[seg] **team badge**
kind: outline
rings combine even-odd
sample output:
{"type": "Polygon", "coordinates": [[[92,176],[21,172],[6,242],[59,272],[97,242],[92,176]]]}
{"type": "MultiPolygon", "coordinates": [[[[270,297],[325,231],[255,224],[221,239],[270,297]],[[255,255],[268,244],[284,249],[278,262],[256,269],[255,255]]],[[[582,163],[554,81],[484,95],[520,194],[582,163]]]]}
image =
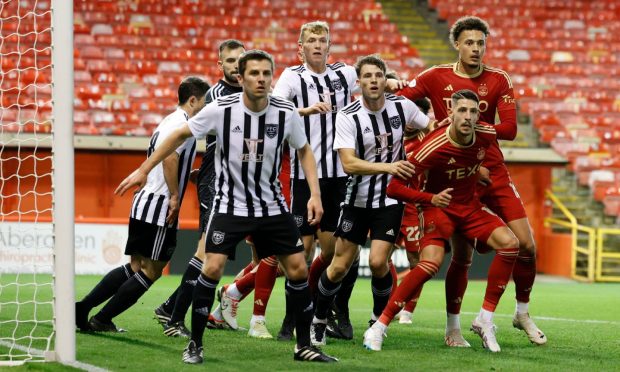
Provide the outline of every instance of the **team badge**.
{"type": "Polygon", "coordinates": [[[332,88],[339,91],[342,90],[342,84],[340,79],[336,79],[336,80],[331,81],[332,88]]]}
{"type": "Polygon", "coordinates": [[[214,231],[212,235],[212,242],[217,245],[221,244],[224,240],[225,236],[225,233],[220,231],[214,231]]]}
{"type": "Polygon", "coordinates": [[[351,230],[353,226],[353,222],[348,220],[343,220],[342,224],[342,228],[343,232],[347,232],[351,231],[351,230]]]}
{"type": "Polygon", "coordinates": [[[481,96],[486,96],[488,93],[488,89],[486,85],[484,84],[483,84],[478,87],[478,94],[481,96]]]}
{"type": "Polygon", "coordinates": [[[276,124],[266,124],[265,127],[265,132],[267,136],[267,137],[272,138],[276,137],[276,136],[278,132],[278,125],[276,124]]]}
{"type": "Polygon", "coordinates": [[[389,121],[392,128],[396,129],[400,128],[400,127],[402,123],[399,116],[389,117],[389,121]]]}
{"type": "Polygon", "coordinates": [[[486,153],[484,148],[480,148],[479,152],[477,154],[477,158],[478,160],[482,160],[486,157],[485,156],[486,153]]]}
{"type": "Polygon", "coordinates": [[[429,224],[425,225],[425,229],[424,230],[426,234],[430,233],[434,231],[435,231],[436,227],[434,223],[435,222],[430,222],[429,224]]]}
{"type": "Polygon", "coordinates": [[[297,226],[297,227],[301,227],[303,224],[303,216],[299,215],[294,215],[294,219],[297,226]]]}

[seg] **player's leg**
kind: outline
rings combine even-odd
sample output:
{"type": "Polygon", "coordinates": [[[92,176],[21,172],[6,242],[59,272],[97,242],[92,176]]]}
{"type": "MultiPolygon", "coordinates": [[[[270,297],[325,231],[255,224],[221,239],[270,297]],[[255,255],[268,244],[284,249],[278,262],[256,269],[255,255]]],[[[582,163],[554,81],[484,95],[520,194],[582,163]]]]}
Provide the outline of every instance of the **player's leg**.
{"type": "Polygon", "coordinates": [[[538,328],[529,315],[529,308],[530,296],[534,283],[536,275],[536,248],[530,224],[527,217],[508,222],[508,226],[515,235],[519,241],[519,253],[513,269],[512,276],[515,283],[516,297],[517,304],[513,322],[514,327],[525,331],[530,341],[538,345],[544,345],[547,341],[546,335],[538,328]]]}
{"type": "Polygon", "coordinates": [[[370,323],[371,325],[381,315],[388,301],[391,294],[395,276],[397,277],[393,263],[391,267],[388,263],[394,245],[398,239],[403,213],[403,205],[392,205],[386,207],[369,210],[368,216],[370,228],[370,234],[371,244],[369,260],[369,264],[372,275],[371,284],[374,305],[370,323]]]}
{"type": "Polygon", "coordinates": [[[383,340],[387,331],[387,328],[396,315],[405,305],[410,300],[420,291],[425,282],[429,280],[437,273],[442,262],[445,253],[444,242],[442,239],[427,239],[421,251],[419,264],[408,273],[403,279],[379,318],[364,334],[363,344],[367,349],[375,351],[381,351],[383,340]]]}
{"type": "MultiPolygon", "coordinates": [[[[210,310],[212,309],[215,298],[215,292],[222,275],[228,255],[222,252],[226,252],[226,249],[221,252],[215,253],[207,252],[203,266],[195,287],[193,293],[191,327],[191,338],[183,353],[182,359],[185,363],[194,364],[199,364],[203,362],[203,337],[209,316],[210,310]]],[[[211,232],[207,237],[213,236],[211,232]]]]}
{"type": "Polygon", "coordinates": [[[105,331],[117,332],[119,331],[111,320],[134,305],[137,301],[161,275],[164,268],[168,261],[153,260],[149,258],[138,255],[132,255],[132,261],[141,261],[141,269],[136,272],[132,277],[123,283],[115,294],[103,307],[99,312],[90,319],[89,324],[92,330],[97,331],[105,331]]]}
{"type": "Polygon", "coordinates": [[[134,267],[131,262],[114,269],[107,273],[93,289],[80,301],[76,303],[76,324],[77,328],[83,331],[89,331],[88,320],[88,316],[90,311],[112,297],[118,290],[122,284],[133,276],[140,268],[139,262],[135,262],[134,267]]]}
{"type": "MultiPolygon", "coordinates": [[[[418,300],[421,294],[422,287],[418,292],[414,294],[413,298],[409,301],[407,303],[403,309],[399,314],[399,324],[412,324],[412,315],[417,305],[418,300]]],[[[405,248],[407,252],[407,256],[409,263],[409,269],[411,270],[419,263],[419,244],[418,240],[415,241],[415,245],[411,244],[406,239],[405,244],[405,248]],[[413,250],[410,246],[418,247],[413,250]]]]}
{"type": "Polygon", "coordinates": [[[450,241],[452,253],[450,264],[447,271],[445,281],[446,315],[446,327],[444,341],[445,345],[452,347],[470,347],[469,342],[462,336],[460,321],[460,312],[464,296],[468,282],[468,272],[471,265],[473,254],[473,248],[467,239],[461,234],[457,232],[452,237],[450,241]]]}
{"type": "Polygon", "coordinates": [[[525,209],[516,188],[509,178],[496,179],[488,190],[481,190],[489,196],[484,198],[483,202],[504,221],[513,232],[519,241],[519,253],[512,274],[515,285],[517,304],[513,324],[516,328],[524,330],[531,342],[540,345],[546,343],[547,339],[543,332],[538,328],[529,316],[529,301],[536,274],[536,246],[531,227],[527,218],[525,209]]]}
{"type": "Polygon", "coordinates": [[[183,353],[183,362],[192,364],[203,363],[202,349],[204,330],[214,303],[216,289],[223,273],[224,267],[228,258],[234,259],[237,244],[257,226],[254,219],[217,213],[213,213],[207,224],[205,238],[205,260],[193,292],[191,326],[191,339],[183,353]]]}
{"type": "Polygon", "coordinates": [[[353,289],[359,274],[359,252],[348,271],[341,282],[341,286],[336,297],[335,297],[333,305],[334,315],[334,320],[328,322],[326,333],[328,337],[350,340],[353,338],[353,328],[350,319],[349,301],[351,297],[353,289]]]}
{"type": "Polygon", "coordinates": [[[472,224],[463,228],[464,235],[472,240],[476,236],[496,251],[488,272],[487,286],[482,307],[478,315],[472,323],[472,330],[482,338],[484,347],[493,352],[499,352],[501,349],[495,337],[495,326],[493,322],[493,316],[497,305],[508,283],[519,251],[517,239],[510,229],[495,215],[485,207],[471,217],[472,224]]]}
{"type": "Polygon", "coordinates": [[[176,296],[172,295],[163,303],[159,307],[155,309],[155,315],[164,329],[164,334],[168,335],[167,330],[173,325],[184,321],[188,310],[191,304],[193,291],[198,277],[201,271],[205,255],[204,250],[204,231],[198,241],[195,254],[189,261],[185,271],[182,277],[179,285],[175,291],[176,296]],[[172,305],[172,309],[170,312],[170,305],[172,305]],[[164,319],[169,315],[168,320],[164,319]]]}
{"type": "Polygon", "coordinates": [[[331,362],[337,360],[326,355],[310,344],[310,329],[313,307],[307,280],[308,272],[307,266],[303,251],[303,245],[293,217],[289,213],[276,216],[264,217],[259,220],[259,226],[254,238],[260,258],[276,254],[283,267],[287,278],[285,291],[294,310],[294,316],[296,323],[297,340],[294,355],[294,360],[303,360],[319,362],[331,362]]]}

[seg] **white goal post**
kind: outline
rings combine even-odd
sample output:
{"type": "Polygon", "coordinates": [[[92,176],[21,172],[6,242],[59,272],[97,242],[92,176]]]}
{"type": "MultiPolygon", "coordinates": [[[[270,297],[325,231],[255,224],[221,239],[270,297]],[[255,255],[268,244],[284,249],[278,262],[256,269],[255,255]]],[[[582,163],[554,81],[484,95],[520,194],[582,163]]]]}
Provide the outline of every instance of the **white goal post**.
{"type": "Polygon", "coordinates": [[[74,264],[74,169],[73,114],[74,87],[73,70],[73,0],[0,0],[0,227],[0,366],[17,365],[33,361],[56,361],[73,365],[76,359],[74,264]]]}

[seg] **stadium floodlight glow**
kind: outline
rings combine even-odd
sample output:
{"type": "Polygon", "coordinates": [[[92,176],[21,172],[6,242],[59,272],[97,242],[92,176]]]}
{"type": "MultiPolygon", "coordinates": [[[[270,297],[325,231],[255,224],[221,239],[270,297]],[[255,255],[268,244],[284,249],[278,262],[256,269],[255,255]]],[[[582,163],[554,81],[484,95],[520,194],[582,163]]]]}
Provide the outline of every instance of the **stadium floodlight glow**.
{"type": "Polygon", "coordinates": [[[0,365],[16,365],[31,361],[56,361],[72,364],[75,360],[74,290],[74,198],[73,107],[73,2],[65,0],[16,0],[0,2],[0,23],[2,27],[2,41],[0,45],[0,63],[2,70],[0,81],[0,310],[0,365]]]}

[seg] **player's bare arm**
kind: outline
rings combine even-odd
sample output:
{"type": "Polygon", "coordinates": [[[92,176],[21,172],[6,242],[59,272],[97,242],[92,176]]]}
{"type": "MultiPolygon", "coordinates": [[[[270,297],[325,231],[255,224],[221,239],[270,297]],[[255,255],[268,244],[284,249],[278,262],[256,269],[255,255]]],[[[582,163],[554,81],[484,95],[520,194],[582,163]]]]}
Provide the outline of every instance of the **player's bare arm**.
{"type": "Polygon", "coordinates": [[[311,226],[319,223],[323,214],[323,209],[321,201],[321,194],[318,181],[318,176],[316,166],[316,162],[312,150],[308,144],[296,151],[300,160],[300,164],[303,170],[310,189],[310,197],[307,204],[308,216],[308,222],[311,226]]]}
{"type": "Polygon", "coordinates": [[[188,138],[192,136],[191,132],[188,125],[184,124],[183,126],[171,133],[171,135],[152,153],[150,157],[145,160],[138,169],[133,172],[121,182],[115,191],[115,194],[121,196],[130,189],[137,187],[140,189],[146,184],[148,173],[159,163],[173,152],[188,138]]]}
{"type": "Polygon", "coordinates": [[[307,116],[315,114],[324,114],[332,112],[332,108],[330,103],[326,102],[318,102],[308,107],[304,108],[297,109],[300,116],[307,116]]]}
{"type": "Polygon", "coordinates": [[[178,152],[174,152],[167,157],[162,162],[164,178],[170,194],[169,196],[168,213],[166,217],[166,223],[171,224],[175,222],[178,216],[180,207],[179,198],[179,190],[178,188],[179,184],[177,174],[178,174],[179,160],[178,152]]]}
{"type": "Polygon", "coordinates": [[[408,81],[400,79],[392,78],[388,78],[386,81],[386,86],[385,91],[390,93],[394,93],[404,88],[408,85],[408,81]]]}
{"type": "Polygon", "coordinates": [[[344,170],[347,174],[364,175],[389,174],[404,179],[410,178],[413,174],[415,169],[413,165],[407,161],[399,161],[392,163],[377,163],[364,160],[357,157],[354,149],[342,148],[338,150],[344,170]]]}

